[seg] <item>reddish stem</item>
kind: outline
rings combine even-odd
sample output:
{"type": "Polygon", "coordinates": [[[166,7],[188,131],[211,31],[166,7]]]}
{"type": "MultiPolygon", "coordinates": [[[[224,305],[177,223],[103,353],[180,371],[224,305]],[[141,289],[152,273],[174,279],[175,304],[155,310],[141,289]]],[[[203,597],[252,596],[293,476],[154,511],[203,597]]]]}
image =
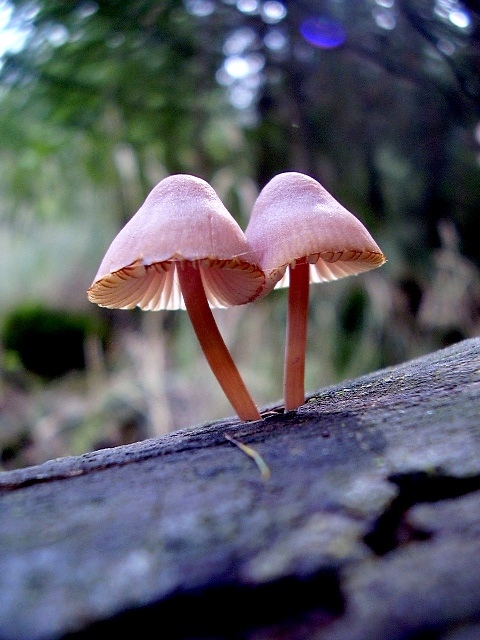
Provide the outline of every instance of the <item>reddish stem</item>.
{"type": "Polygon", "coordinates": [[[201,347],[211,369],[232,406],[241,420],[248,421],[261,420],[261,416],[242,379],[219,331],[206,297],[199,268],[195,268],[189,261],[177,265],[177,272],[187,311],[201,347]]]}
{"type": "Polygon", "coordinates": [[[286,341],[284,367],[284,388],[285,408],[286,412],[292,410],[305,403],[305,366],[307,331],[309,292],[309,264],[305,261],[300,263],[296,263],[295,267],[289,267],[289,284],[286,341]]]}

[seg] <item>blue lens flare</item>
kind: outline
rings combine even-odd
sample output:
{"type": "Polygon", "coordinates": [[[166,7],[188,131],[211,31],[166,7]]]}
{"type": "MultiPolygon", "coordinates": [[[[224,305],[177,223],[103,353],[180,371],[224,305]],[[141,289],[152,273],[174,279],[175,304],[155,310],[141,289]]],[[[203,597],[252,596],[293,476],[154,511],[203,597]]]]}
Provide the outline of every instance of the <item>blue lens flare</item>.
{"type": "Polygon", "coordinates": [[[300,32],[305,40],[314,46],[325,49],[332,49],[340,46],[345,42],[346,36],[345,30],[339,22],[331,19],[319,17],[311,17],[303,21],[300,26],[300,32]]]}

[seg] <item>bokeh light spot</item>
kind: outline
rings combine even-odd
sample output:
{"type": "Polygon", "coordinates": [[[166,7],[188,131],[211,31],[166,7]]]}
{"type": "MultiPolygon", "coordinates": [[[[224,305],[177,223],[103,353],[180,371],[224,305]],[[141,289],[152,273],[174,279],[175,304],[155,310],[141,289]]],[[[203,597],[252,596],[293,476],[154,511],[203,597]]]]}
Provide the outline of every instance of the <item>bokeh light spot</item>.
{"type": "Polygon", "coordinates": [[[466,11],[459,9],[450,12],[449,17],[450,22],[460,29],[465,29],[469,28],[471,24],[471,20],[469,15],[466,11]]]}
{"type": "Polygon", "coordinates": [[[213,13],[215,9],[215,3],[211,0],[186,0],[185,3],[186,10],[191,14],[198,17],[207,17],[213,13]]]}
{"type": "Polygon", "coordinates": [[[248,61],[244,57],[238,56],[230,56],[225,60],[224,65],[225,69],[229,76],[233,78],[238,79],[246,77],[250,72],[248,61]]]}
{"type": "Polygon", "coordinates": [[[455,45],[450,40],[444,39],[440,39],[437,44],[437,49],[443,54],[448,56],[452,56],[455,53],[456,49],[455,45]]]}
{"type": "Polygon", "coordinates": [[[267,48],[272,51],[277,52],[285,51],[287,47],[288,41],[286,35],[281,31],[277,29],[270,29],[266,34],[264,38],[264,43],[267,48]]]}
{"type": "Polygon", "coordinates": [[[245,14],[252,15],[256,14],[259,10],[259,6],[257,0],[237,0],[236,6],[239,11],[245,14]]]}
{"type": "Polygon", "coordinates": [[[387,30],[393,30],[396,26],[396,19],[392,12],[387,10],[377,10],[373,12],[373,13],[376,24],[381,28],[387,30]]]}
{"type": "Polygon", "coordinates": [[[287,11],[284,5],[276,0],[267,0],[262,7],[262,16],[265,22],[269,24],[275,24],[279,22],[285,18],[287,11]]]}
{"type": "Polygon", "coordinates": [[[223,51],[227,56],[234,55],[239,55],[245,52],[249,48],[253,46],[257,37],[256,32],[252,29],[248,27],[241,27],[232,32],[226,39],[223,46],[223,51]]]}
{"type": "Polygon", "coordinates": [[[302,22],[300,28],[300,32],[305,40],[314,46],[325,49],[335,48],[342,45],[345,42],[346,36],[345,30],[339,22],[331,19],[320,17],[311,17],[302,22]]]}

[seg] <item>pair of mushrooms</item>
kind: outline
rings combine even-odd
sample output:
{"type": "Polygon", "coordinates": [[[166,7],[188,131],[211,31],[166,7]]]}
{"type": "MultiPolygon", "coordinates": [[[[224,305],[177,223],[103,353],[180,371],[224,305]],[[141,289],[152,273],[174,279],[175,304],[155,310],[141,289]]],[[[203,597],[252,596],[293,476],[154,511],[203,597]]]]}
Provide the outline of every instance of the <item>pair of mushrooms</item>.
{"type": "Polygon", "coordinates": [[[245,304],[264,296],[276,287],[289,286],[284,374],[285,411],[293,410],[305,402],[304,378],[309,290],[309,283],[330,281],[378,267],[385,262],[385,257],[363,224],[340,204],[313,178],[296,172],[278,174],[266,185],[257,198],[245,234],[225,207],[212,187],[202,179],[186,174],[173,175],[162,180],[150,193],[142,206],[118,234],[108,249],[88,292],[88,300],[103,307],[129,309],[137,306],[145,310],[186,308],[205,357],[229,401],[241,420],[250,421],[260,420],[261,416],[240,375],[217,327],[211,308],[245,304]]]}

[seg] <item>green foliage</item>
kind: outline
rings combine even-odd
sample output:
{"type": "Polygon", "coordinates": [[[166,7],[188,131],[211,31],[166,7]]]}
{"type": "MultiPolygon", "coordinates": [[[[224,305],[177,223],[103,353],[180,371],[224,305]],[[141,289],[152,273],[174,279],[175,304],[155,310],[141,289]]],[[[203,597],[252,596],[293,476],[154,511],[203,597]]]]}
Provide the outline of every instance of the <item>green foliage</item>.
{"type": "MultiPolygon", "coordinates": [[[[186,163],[182,158],[185,150],[199,145],[202,140],[195,135],[198,120],[208,120],[208,106],[202,96],[215,89],[211,59],[199,64],[200,35],[191,16],[183,10],[181,2],[170,1],[160,3],[131,3],[103,2],[98,5],[84,3],[75,7],[65,2],[39,3],[37,12],[31,21],[32,33],[23,52],[7,59],[2,70],[2,80],[13,91],[29,92],[31,100],[48,108],[45,118],[55,124],[80,130],[108,147],[119,141],[145,146],[156,145],[169,172],[177,171],[186,163]]],[[[20,10],[24,3],[18,1],[15,6],[20,10]]]]}
{"type": "Polygon", "coordinates": [[[335,354],[335,368],[341,377],[350,364],[364,332],[366,317],[368,313],[368,299],[364,290],[360,288],[353,288],[347,292],[339,311],[337,340],[335,354]]]}

